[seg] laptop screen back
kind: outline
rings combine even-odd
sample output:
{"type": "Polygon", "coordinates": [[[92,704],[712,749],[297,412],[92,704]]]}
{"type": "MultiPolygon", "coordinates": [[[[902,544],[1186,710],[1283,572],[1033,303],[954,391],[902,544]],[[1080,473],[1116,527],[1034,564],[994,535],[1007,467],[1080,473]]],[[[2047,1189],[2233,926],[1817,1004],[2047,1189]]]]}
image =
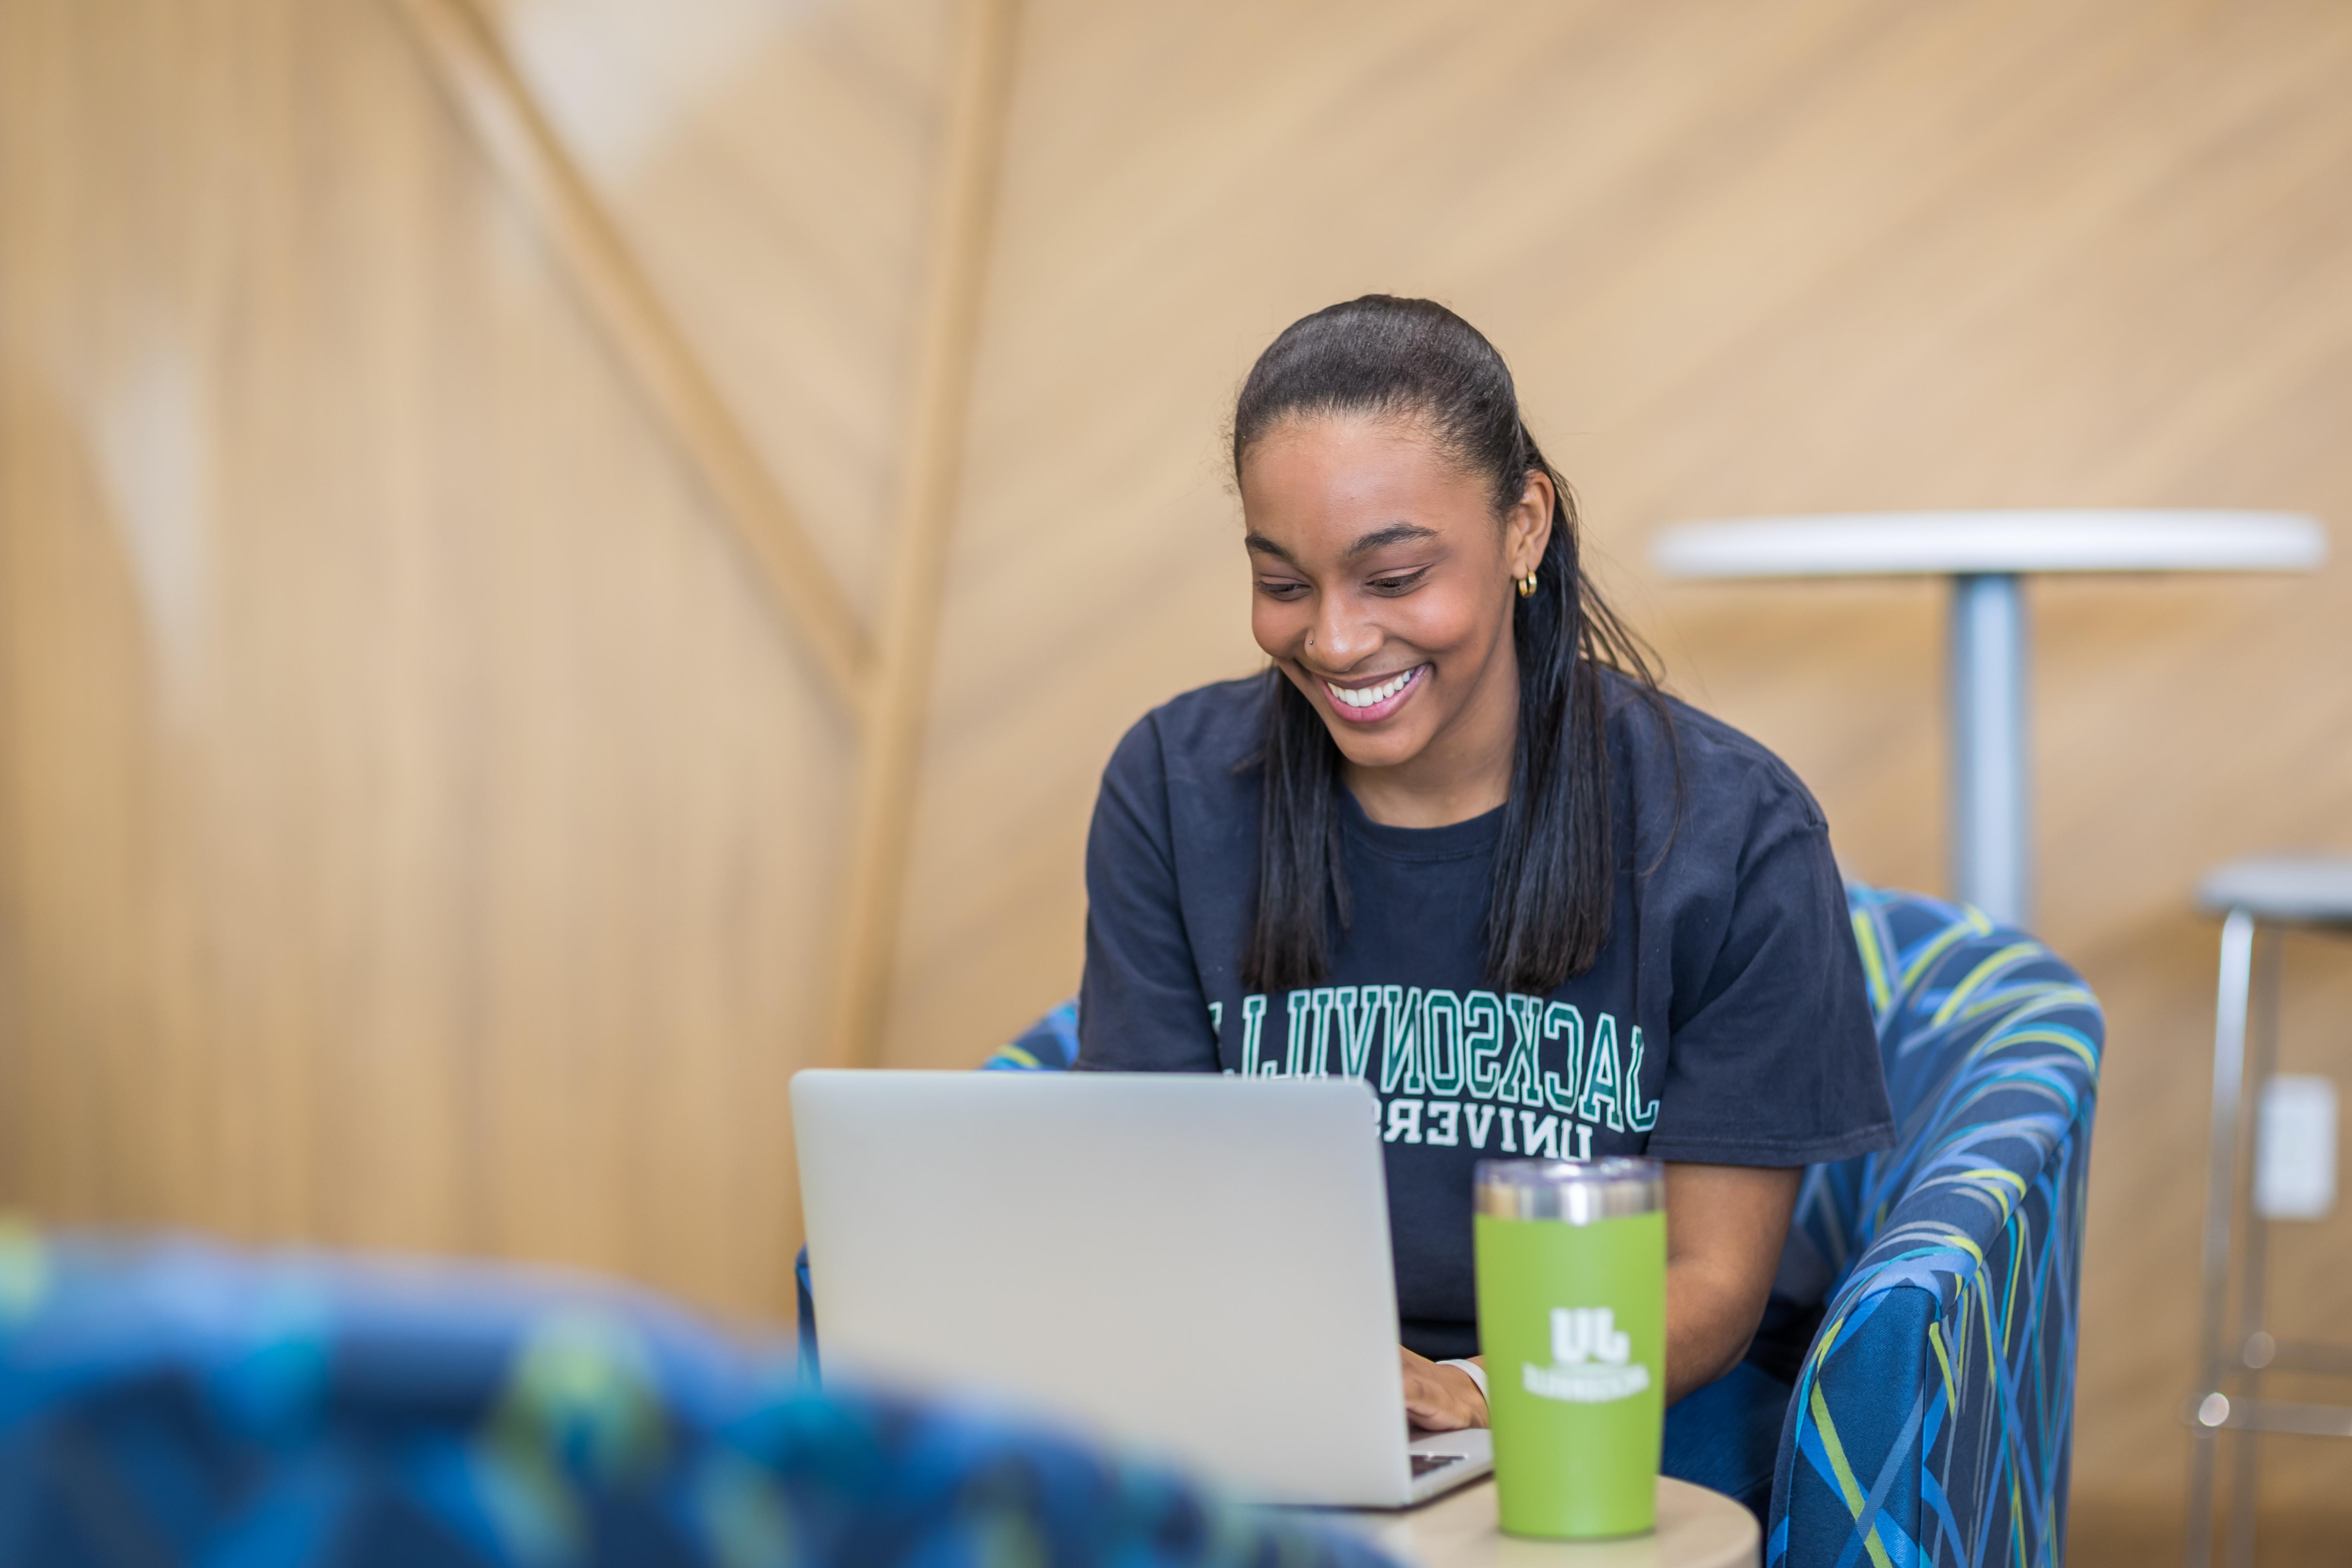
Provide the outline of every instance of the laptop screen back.
{"type": "Polygon", "coordinates": [[[792,1096],[824,1374],[1001,1403],[1193,1467],[1265,1500],[1374,1504],[1402,1502],[1408,1483],[1398,1339],[1375,1097],[1355,1079],[1252,1080],[1212,1075],[933,1073],[808,1070],[794,1077],[792,1096]]]}

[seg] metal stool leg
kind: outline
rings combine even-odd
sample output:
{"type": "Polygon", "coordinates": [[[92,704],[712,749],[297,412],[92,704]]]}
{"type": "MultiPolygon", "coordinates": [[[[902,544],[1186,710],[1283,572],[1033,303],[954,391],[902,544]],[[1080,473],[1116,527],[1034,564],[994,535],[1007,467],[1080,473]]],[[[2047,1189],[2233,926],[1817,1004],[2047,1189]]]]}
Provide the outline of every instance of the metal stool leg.
{"type": "Polygon", "coordinates": [[[2202,1252],[2203,1292],[2200,1387],[2193,1442],[2186,1563],[2189,1568],[2208,1568],[2211,1561],[2216,1443],[2229,1412],[2223,1353],[2231,1226],[2235,1205],[2239,1127],[2256,921],[2249,911],[2242,909],[2231,910],[2223,925],[2217,1000],[2207,1213],[2202,1252]]]}
{"type": "MultiPolygon", "coordinates": [[[[2252,959],[2254,973],[2249,997],[2250,1047],[2246,1078],[2255,1100],[2247,1123],[2253,1135],[2255,1158],[2259,1158],[2260,1097],[2275,1069],[2284,933],[2276,928],[2256,933],[2252,959]]],[[[2261,1397],[2261,1368],[2249,1352],[2255,1336],[2265,1334],[2267,1222],[2259,1207],[2250,1203],[2240,1268],[2240,1309],[2235,1331],[2228,1341],[2243,1405],[2251,1411],[2261,1397]]],[[[2258,1517],[2258,1431],[2249,1426],[2233,1434],[2235,1452],[2230,1492],[2226,1561],[2231,1568],[2252,1568],[2258,1517]]]]}

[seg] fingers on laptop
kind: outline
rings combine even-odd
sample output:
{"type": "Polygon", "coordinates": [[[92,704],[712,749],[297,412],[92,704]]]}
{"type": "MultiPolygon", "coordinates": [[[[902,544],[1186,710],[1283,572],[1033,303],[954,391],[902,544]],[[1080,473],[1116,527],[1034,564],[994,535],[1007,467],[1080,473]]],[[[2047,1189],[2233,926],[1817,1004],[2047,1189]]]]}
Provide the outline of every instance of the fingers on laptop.
{"type": "Polygon", "coordinates": [[[1474,1380],[1459,1367],[1434,1363],[1400,1346],[1407,1414],[1412,1426],[1429,1431],[1449,1431],[1487,1425],[1486,1401],[1474,1380]]]}

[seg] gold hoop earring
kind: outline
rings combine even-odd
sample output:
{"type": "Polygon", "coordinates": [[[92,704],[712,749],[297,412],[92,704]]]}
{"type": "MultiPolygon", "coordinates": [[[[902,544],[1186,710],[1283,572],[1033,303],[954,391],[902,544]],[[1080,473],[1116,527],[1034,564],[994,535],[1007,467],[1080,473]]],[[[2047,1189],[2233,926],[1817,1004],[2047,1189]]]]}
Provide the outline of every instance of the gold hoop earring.
{"type": "Polygon", "coordinates": [[[1532,570],[1517,580],[1517,594],[1522,598],[1531,597],[1537,590],[1538,579],[1536,572],[1532,570]]]}

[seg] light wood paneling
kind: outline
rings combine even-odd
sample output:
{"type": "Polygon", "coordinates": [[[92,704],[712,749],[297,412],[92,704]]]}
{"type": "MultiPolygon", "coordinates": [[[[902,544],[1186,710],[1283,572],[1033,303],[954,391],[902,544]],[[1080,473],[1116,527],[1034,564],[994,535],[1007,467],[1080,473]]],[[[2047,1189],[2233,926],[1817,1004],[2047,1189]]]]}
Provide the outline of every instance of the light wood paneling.
{"type": "Polygon", "coordinates": [[[673,316],[866,627],[881,621],[894,508],[898,500],[935,175],[957,0],[496,0],[509,52],[566,147],[583,167],[673,316]]]}
{"type": "Polygon", "coordinates": [[[635,257],[509,58],[504,42],[472,0],[397,0],[429,68],[483,151],[499,168],[610,346],[767,578],[771,590],[824,677],[837,703],[855,720],[863,709],[869,656],[863,630],[814,547],[635,257]]]}
{"type": "MultiPolygon", "coordinates": [[[[818,1049],[852,735],[635,384],[593,325],[542,227],[483,156],[382,0],[94,5],[0,4],[0,856],[7,984],[0,1054],[0,1195],[47,1215],[554,1258],[620,1269],[731,1310],[787,1313],[797,1214],[783,1126],[787,1072],[818,1049]]],[[[803,99],[773,112],[762,153],[794,170],[723,214],[709,178],[663,215],[730,256],[699,276],[681,316],[758,439],[820,411],[822,456],[796,471],[834,569],[851,584],[884,521],[904,323],[917,274],[935,68],[929,5],[873,5],[802,16],[764,7],[709,72],[690,126],[699,149],[757,139],[752,104],[856,55],[868,72],[843,141],[803,99]],[[823,246],[780,278],[759,257],[801,250],[794,223],[856,250],[830,335],[763,358],[762,306],[824,313],[823,246]]],[[[608,174],[657,179],[674,132],[652,123],[608,174]]],[[[573,68],[604,42],[609,7],[563,22],[573,68]]],[[[604,61],[608,93],[635,90],[626,58],[604,61]]],[[[675,253],[654,243],[650,268],[667,290],[675,253]]],[[[623,184],[604,194],[632,221],[638,198],[623,184]]]]}
{"type": "MultiPolygon", "coordinates": [[[[891,1049],[906,1064],[963,1061],[1077,979],[1080,852],[1096,771],[1128,722],[1178,689],[1253,668],[1235,507],[1221,469],[1220,422],[1255,350],[1302,311],[1370,289],[1435,294],[1465,310],[1511,355],[1539,434],[1578,486],[1621,602],[1663,645],[1677,688],[1778,747],[1822,795],[1852,868],[1894,884],[1940,886],[1942,596],[1929,584],[1669,589],[1645,569],[1650,531],[1682,518],[1780,510],[2028,504],[2250,505],[2315,510],[2352,551],[2352,12],[2299,5],[1790,4],[1215,5],[1141,12],[1040,0],[1026,12],[1003,207],[891,1049]]],[[[2113,1019],[2085,1286],[2076,1490],[2104,1524],[2173,1529],[2187,1447],[2173,1413],[2189,1375],[2213,932],[2187,910],[2201,867],[2261,845],[2352,844],[2352,568],[2302,580],[2042,584],[2035,588],[2044,928],[2101,988],[2113,1019]]],[[[2305,1059],[2352,1079],[2352,1053],[2323,1020],[2352,995],[2352,952],[2315,943],[2295,969],[2305,1059]]],[[[2323,1228],[2282,1263],[2315,1321],[2352,1310],[2352,1277],[2323,1228]]],[[[2315,1501],[2341,1458],[2325,1446],[2277,1444],[2270,1493],[2284,1506],[2315,1501]]]]}
{"type": "Polygon", "coordinates": [[[907,416],[904,468],[876,679],[861,752],[843,905],[842,960],[836,973],[831,1063],[873,1065],[888,1008],[909,852],[910,819],[918,790],[950,546],[962,469],[979,314],[998,186],[1015,7],[1012,0],[974,0],[964,8],[934,192],[929,264],[919,310],[919,351],[907,416]]]}
{"type": "MultiPolygon", "coordinates": [[[[0,1197],[54,1214],[582,1260],[737,1310],[781,1313],[795,1221],[782,1089],[838,999],[854,740],[532,216],[436,93],[386,0],[0,0],[0,1197]]],[[[1603,569],[1686,693],[1780,749],[1822,795],[1851,867],[1888,883],[1940,883],[1942,600],[1929,584],[1668,588],[1643,563],[1656,526],[1722,512],[2011,503],[2277,506],[2321,512],[2352,547],[2352,13],[2286,0],[1951,4],[1375,0],[1109,7],[1025,0],[984,291],[883,1055],[899,1065],[965,1065],[1077,980],[1084,826],[1101,760],[1151,702],[1256,663],[1220,426],[1251,356],[1298,313],[1371,288],[1449,299],[1511,354],[1539,433],[1583,493],[1603,569]]],[[[2352,567],[2298,580],[2036,585],[2044,928],[2102,990],[2114,1030],[2095,1172],[2076,1462],[2080,1560],[2163,1550],[2179,1495],[2213,933],[2186,911],[2200,868],[2258,846],[2352,845],[2352,567]]],[[[482,0],[522,80],[868,636],[885,620],[910,468],[954,33],[951,0],[482,0]]],[[[2313,939],[2292,951],[2288,1063],[2347,1078],[2352,952],[2313,939]]],[[[2352,1309],[2342,1222],[2282,1238],[2289,1322],[2339,1323],[2352,1309]]],[[[2269,1496],[2307,1513],[2331,1496],[2333,1450],[2274,1443],[2269,1496]]]]}

